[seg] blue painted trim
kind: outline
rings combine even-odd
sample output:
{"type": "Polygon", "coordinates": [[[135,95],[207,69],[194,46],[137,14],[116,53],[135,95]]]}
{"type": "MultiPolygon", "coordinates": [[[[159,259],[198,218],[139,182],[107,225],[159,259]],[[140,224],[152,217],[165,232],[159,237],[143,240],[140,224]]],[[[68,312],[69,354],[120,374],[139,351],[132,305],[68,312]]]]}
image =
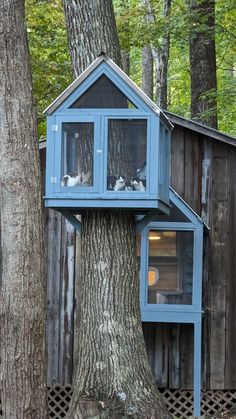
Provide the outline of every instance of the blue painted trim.
{"type": "Polygon", "coordinates": [[[45,197],[45,206],[50,208],[72,208],[77,209],[77,213],[81,212],[82,208],[120,208],[133,209],[140,212],[142,210],[158,208],[163,212],[168,213],[169,208],[163,203],[161,201],[144,199],[144,200],[137,199],[135,200],[113,199],[109,200],[105,199],[84,199],[79,200],[71,199],[62,199],[59,197],[55,197],[51,198],[45,197]]]}
{"type": "Polygon", "coordinates": [[[53,185],[51,181],[51,178],[55,178],[55,132],[52,131],[52,127],[55,123],[55,116],[49,116],[47,120],[47,137],[46,160],[46,186],[45,190],[47,195],[51,195],[53,192],[53,185]]]}
{"type": "Polygon", "coordinates": [[[81,223],[73,214],[73,213],[67,210],[64,210],[60,209],[59,211],[73,226],[80,234],[81,232],[81,223]]]}
{"type": "MultiPolygon", "coordinates": [[[[103,62],[86,78],[78,88],[74,90],[68,98],[56,109],[55,113],[58,113],[67,109],[73,104],[76,100],[80,96],[103,74],[107,76],[126,96],[139,110],[150,113],[155,114],[155,113],[140,97],[131,87],[127,85],[123,79],[111,68],[104,62],[103,62]]],[[[91,109],[87,109],[87,112],[91,112],[91,109]]]]}
{"type": "Polygon", "coordinates": [[[203,313],[191,311],[187,312],[181,312],[176,310],[174,311],[168,310],[169,308],[169,304],[164,311],[157,311],[157,310],[153,313],[148,310],[147,310],[141,306],[141,320],[144,322],[152,322],[169,323],[167,322],[174,323],[184,323],[188,324],[199,323],[203,313]]]}
{"type": "Polygon", "coordinates": [[[154,210],[152,211],[151,211],[140,220],[136,223],[136,230],[139,234],[142,230],[152,219],[156,218],[159,213],[159,211],[158,210],[154,210]]]}

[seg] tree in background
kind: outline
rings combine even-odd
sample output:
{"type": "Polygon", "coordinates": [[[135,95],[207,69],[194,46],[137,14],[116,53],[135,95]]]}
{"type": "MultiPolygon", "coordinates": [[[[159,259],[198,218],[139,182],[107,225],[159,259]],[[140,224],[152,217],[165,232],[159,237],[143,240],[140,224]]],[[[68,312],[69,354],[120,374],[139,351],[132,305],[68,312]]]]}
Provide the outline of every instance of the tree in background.
{"type": "MultiPolygon", "coordinates": [[[[122,417],[167,419],[171,417],[167,410],[157,389],[147,359],[140,315],[139,298],[139,281],[136,257],[135,230],[135,218],[133,212],[110,210],[84,210],[82,216],[82,249],[80,295],[79,360],[69,418],[83,418],[86,412],[101,418],[118,418],[122,417]]],[[[71,1],[63,0],[68,32],[69,45],[74,75],[78,75],[103,51],[120,65],[121,59],[114,14],[111,0],[77,0],[71,1]]]]}
{"type": "MultiPolygon", "coordinates": [[[[191,96],[190,87],[189,30],[191,18],[185,0],[180,0],[171,3],[171,11],[166,19],[163,15],[163,0],[148,0],[155,16],[155,21],[146,21],[147,11],[142,5],[140,0],[113,0],[121,47],[122,59],[122,65],[127,64],[123,69],[128,72],[130,66],[130,76],[141,87],[142,75],[141,68],[142,64],[141,53],[147,45],[151,68],[152,55],[150,49],[150,43],[158,46],[164,34],[170,33],[170,40],[167,79],[167,110],[190,119],[191,96]]],[[[27,20],[33,71],[33,77],[37,103],[39,110],[39,131],[40,137],[45,136],[45,121],[42,115],[42,111],[71,81],[71,70],[68,58],[65,26],[63,20],[63,12],[60,0],[55,0],[48,2],[37,2],[33,0],[26,0],[27,10],[27,20]]],[[[216,0],[216,23],[215,27],[216,39],[218,123],[219,129],[229,133],[235,134],[236,122],[236,110],[234,104],[236,85],[235,67],[236,47],[236,35],[235,31],[236,23],[236,10],[232,0],[216,0]]],[[[143,89],[151,95],[153,89],[149,81],[149,91],[143,83],[143,89]]],[[[216,94],[210,92],[201,96],[210,98],[216,94]]],[[[200,29],[204,28],[204,23],[198,25],[200,29]]],[[[148,78],[145,76],[145,84],[148,78]]],[[[143,62],[147,65],[143,57],[143,62]]]]}
{"type": "Polygon", "coordinates": [[[26,7],[27,29],[29,40],[30,53],[33,77],[33,84],[38,112],[38,131],[40,140],[45,138],[46,127],[45,116],[43,112],[47,105],[53,101],[68,85],[72,80],[72,75],[66,35],[66,31],[62,7],[61,0],[46,1],[26,0],[26,7]]]}
{"type": "Polygon", "coordinates": [[[37,419],[47,418],[46,355],[45,345],[46,305],[46,287],[44,265],[41,182],[39,163],[38,140],[35,108],[32,95],[32,85],[26,31],[24,20],[24,0],[1,0],[0,5],[0,56],[0,159],[0,257],[1,261],[0,278],[1,374],[1,397],[3,416],[6,419],[12,418],[37,419]]]}
{"type": "Polygon", "coordinates": [[[190,32],[189,39],[190,61],[191,91],[191,117],[196,120],[217,129],[217,89],[216,66],[215,33],[215,0],[187,0],[189,10],[190,32]]]}

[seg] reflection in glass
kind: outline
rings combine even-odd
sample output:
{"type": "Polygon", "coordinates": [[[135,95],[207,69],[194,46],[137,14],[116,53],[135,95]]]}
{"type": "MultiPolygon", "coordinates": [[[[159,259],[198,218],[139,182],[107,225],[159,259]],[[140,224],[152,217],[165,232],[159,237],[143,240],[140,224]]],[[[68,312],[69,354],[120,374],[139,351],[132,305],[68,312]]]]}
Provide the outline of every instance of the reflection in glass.
{"type": "Polygon", "coordinates": [[[146,189],[146,160],[147,138],[147,120],[129,119],[110,119],[108,125],[108,147],[107,170],[107,189],[115,191],[135,191],[144,192],[146,189]]]}
{"type": "Polygon", "coordinates": [[[192,291],[193,269],[193,232],[189,231],[168,231],[150,230],[148,240],[149,254],[148,267],[149,265],[148,278],[148,304],[192,304],[192,291]]]}
{"type": "Polygon", "coordinates": [[[94,138],[94,124],[89,122],[84,123],[64,123],[62,127],[62,173],[61,186],[66,187],[84,187],[93,185],[93,160],[94,138]]]}

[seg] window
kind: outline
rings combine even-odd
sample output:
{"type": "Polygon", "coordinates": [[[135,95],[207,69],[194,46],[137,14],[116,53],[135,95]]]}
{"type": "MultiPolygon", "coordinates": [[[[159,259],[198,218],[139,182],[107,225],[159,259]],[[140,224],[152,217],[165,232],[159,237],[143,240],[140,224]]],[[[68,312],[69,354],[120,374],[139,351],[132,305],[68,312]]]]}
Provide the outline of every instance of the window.
{"type": "Polygon", "coordinates": [[[173,231],[149,230],[148,239],[148,273],[147,277],[148,295],[147,294],[148,304],[192,304],[193,269],[193,231],[173,231]]]}
{"type": "Polygon", "coordinates": [[[61,187],[73,187],[75,186],[84,187],[93,185],[93,172],[94,136],[94,124],[90,122],[83,122],[79,123],[62,123],[62,170],[61,187]]]}
{"type": "Polygon", "coordinates": [[[119,191],[123,190],[144,192],[146,189],[146,164],[147,142],[147,120],[143,119],[109,119],[108,124],[108,146],[107,169],[107,189],[112,190],[119,191]]]}

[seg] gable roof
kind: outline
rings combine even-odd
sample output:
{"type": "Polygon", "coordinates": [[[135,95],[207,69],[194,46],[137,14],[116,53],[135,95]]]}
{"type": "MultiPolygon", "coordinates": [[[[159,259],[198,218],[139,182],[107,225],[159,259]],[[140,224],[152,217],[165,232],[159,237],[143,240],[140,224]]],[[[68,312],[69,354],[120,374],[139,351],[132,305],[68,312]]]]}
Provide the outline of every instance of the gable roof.
{"type": "Polygon", "coordinates": [[[236,137],[234,137],[226,133],[221,132],[216,129],[206,126],[200,123],[172,113],[167,111],[164,111],[165,114],[174,125],[178,125],[184,128],[187,128],[194,131],[217,140],[231,145],[236,146],[236,137]]]}
{"type": "Polygon", "coordinates": [[[140,97],[146,105],[160,117],[172,130],[173,126],[169,120],[168,116],[138,87],[114,62],[103,53],[101,53],[90,66],[66,88],[45,110],[44,113],[50,115],[71,95],[84,81],[101,63],[105,62],[113,71],[117,73],[124,82],[140,97]]]}

